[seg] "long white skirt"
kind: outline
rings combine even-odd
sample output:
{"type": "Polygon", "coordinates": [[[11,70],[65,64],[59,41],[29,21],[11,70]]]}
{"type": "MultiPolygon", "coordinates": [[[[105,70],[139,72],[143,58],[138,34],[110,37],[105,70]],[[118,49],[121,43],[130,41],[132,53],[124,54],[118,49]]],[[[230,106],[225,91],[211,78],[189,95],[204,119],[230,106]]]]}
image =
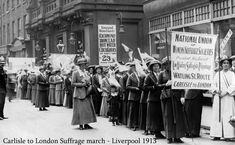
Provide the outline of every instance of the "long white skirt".
{"type": "Polygon", "coordinates": [[[210,131],[210,136],[214,137],[231,138],[235,138],[235,128],[233,128],[229,122],[231,116],[235,116],[235,100],[234,96],[228,95],[225,96],[221,98],[221,118],[219,122],[219,96],[215,94],[214,98],[212,110],[212,121],[210,131]]]}

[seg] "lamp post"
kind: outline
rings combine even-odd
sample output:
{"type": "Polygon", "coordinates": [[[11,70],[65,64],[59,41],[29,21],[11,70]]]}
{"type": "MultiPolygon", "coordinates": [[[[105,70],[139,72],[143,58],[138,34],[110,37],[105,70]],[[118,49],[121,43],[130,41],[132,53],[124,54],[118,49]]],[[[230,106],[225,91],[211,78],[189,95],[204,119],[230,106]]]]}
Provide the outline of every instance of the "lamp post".
{"type": "Polygon", "coordinates": [[[120,24],[119,33],[124,33],[125,32],[123,23],[122,22],[123,17],[122,16],[122,12],[119,13],[120,19],[120,24]]]}

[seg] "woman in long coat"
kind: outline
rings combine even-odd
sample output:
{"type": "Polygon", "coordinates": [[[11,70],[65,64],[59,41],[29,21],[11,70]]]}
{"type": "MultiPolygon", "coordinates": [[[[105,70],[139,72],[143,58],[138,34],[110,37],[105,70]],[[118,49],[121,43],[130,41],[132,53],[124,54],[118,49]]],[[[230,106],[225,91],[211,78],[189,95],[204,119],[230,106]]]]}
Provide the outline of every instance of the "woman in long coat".
{"type": "Polygon", "coordinates": [[[234,98],[235,84],[235,76],[234,72],[230,71],[229,69],[231,65],[231,60],[227,58],[225,58],[221,60],[220,65],[222,65],[223,70],[220,71],[220,81],[219,78],[219,72],[216,73],[214,79],[213,91],[216,95],[214,97],[212,109],[212,120],[210,132],[210,136],[215,140],[219,140],[220,138],[224,138],[228,140],[235,138],[235,128],[232,127],[229,123],[230,118],[235,115],[235,102],[234,98]],[[220,83],[220,87],[221,89],[219,91],[219,81],[220,83]]]}
{"type": "Polygon", "coordinates": [[[24,70],[22,75],[21,76],[20,80],[21,88],[21,99],[29,99],[27,98],[26,97],[27,92],[27,88],[28,82],[27,81],[28,77],[27,70],[24,70]]]}
{"type": "Polygon", "coordinates": [[[108,74],[108,70],[103,72],[105,73],[104,74],[105,76],[102,80],[101,86],[102,92],[101,97],[102,95],[102,101],[101,105],[100,114],[101,116],[108,117],[108,105],[107,100],[110,94],[110,85],[109,80],[108,82],[109,76],[111,74],[108,74]]]}
{"type": "Polygon", "coordinates": [[[69,72],[66,77],[64,85],[65,85],[64,89],[65,88],[66,97],[65,102],[65,106],[69,108],[72,108],[73,104],[73,88],[71,84],[72,78],[71,79],[72,72],[69,72]]]}
{"type": "Polygon", "coordinates": [[[58,70],[57,69],[56,74],[54,78],[55,88],[55,105],[61,106],[62,104],[63,106],[63,78],[60,76],[61,72],[62,71],[58,70]]]}
{"type": "Polygon", "coordinates": [[[122,98],[121,96],[122,109],[121,107],[122,111],[122,119],[121,123],[125,125],[127,125],[128,111],[128,98],[129,92],[126,88],[127,78],[128,80],[129,74],[128,72],[124,72],[123,76],[120,78],[120,82],[121,88],[120,90],[123,92],[121,92],[122,98]]]}
{"type": "Polygon", "coordinates": [[[35,72],[33,72],[31,73],[31,77],[30,81],[32,86],[31,97],[31,101],[34,106],[36,102],[37,87],[36,80],[37,76],[35,72]]]}
{"type": "Polygon", "coordinates": [[[173,143],[171,142],[179,143],[183,143],[183,142],[180,138],[185,136],[186,131],[185,124],[184,120],[183,107],[180,100],[183,96],[185,91],[181,90],[172,90],[171,87],[171,66],[170,64],[171,62],[165,59],[163,59],[162,64],[165,68],[159,75],[159,84],[161,84],[165,92],[166,92],[166,96],[164,96],[162,92],[161,97],[163,117],[163,118],[165,133],[166,138],[168,139],[168,143],[173,143]]]}
{"type": "Polygon", "coordinates": [[[161,133],[164,129],[163,121],[162,116],[161,102],[160,98],[161,90],[162,89],[158,84],[158,79],[160,71],[161,65],[161,64],[159,61],[155,60],[151,62],[150,62],[149,66],[150,74],[148,74],[145,80],[144,84],[144,88],[150,92],[148,92],[147,105],[147,117],[146,126],[147,130],[149,130],[154,133],[156,138],[165,138],[161,133]]]}
{"type": "Polygon", "coordinates": [[[131,65],[132,73],[128,78],[127,82],[126,87],[129,91],[128,101],[129,109],[127,124],[127,127],[132,128],[133,128],[133,131],[136,131],[137,127],[138,129],[139,113],[139,107],[140,101],[141,91],[139,87],[140,81],[140,79],[136,71],[135,63],[131,65]]]}
{"type": "Polygon", "coordinates": [[[47,78],[47,77],[44,73],[45,69],[44,68],[40,68],[40,73],[37,77],[36,80],[37,84],[37,88],[36,103],[36,107],[40,108],[39,109],[39,111],[46,110],[47,110],[46,107],[49,107],[49,103],[48,94],[49,84],[47,78]]]}
{"type": "Polygon", "coordinates": [[[49,102],[51,105],[55,105],[56,103],[55,99],[56,101],[55,96],[55,86],[56,88],[55,81],[55,75],[56,71],[52,71],[52,72],[49,78],[49,86],[50,84],[49,89],[49,102]]]}
{"type": "Polygon", "coordinates": [[[31,73],[28,74],[27,83],[27,88],[26,99],[30,99],[31,101],[32,93],[32,85],[30,80],[31,78],[31,73]]]}
{"type": "Polygon", "coordinates": [[[90,95],[87,96],[87,90],[88,88],[91,84],[91,79],[88,74],[85,70],[86,64],[87,64],[87,60],[84,58],[79,58],[76,60],[75,58],[76,65],[78,65],[80,69],[78,69],[72,73],[72,84],[75,88],[74,87],[73,99],[74,97],[72,124],[73,125],[79,125],[79,129],[88,129],[93,128],[87,124],[91,123],[96,122],[96,116],[94,107],[92,99],[90,95]]]}
{"type": "Polygon", "coordinates": [[[102,66],[96,66],[95,68],[95,72],[97,72],[93,75],[92,80],[92,85],[93,85],[95,90],[95,94],[92,96],[95,109],[97,115],[100,115],[101,108],[102,98],[102,94],[101,96],[102,92],[101,85],[103,77],[102,73],[103,71],[102,66]]]}

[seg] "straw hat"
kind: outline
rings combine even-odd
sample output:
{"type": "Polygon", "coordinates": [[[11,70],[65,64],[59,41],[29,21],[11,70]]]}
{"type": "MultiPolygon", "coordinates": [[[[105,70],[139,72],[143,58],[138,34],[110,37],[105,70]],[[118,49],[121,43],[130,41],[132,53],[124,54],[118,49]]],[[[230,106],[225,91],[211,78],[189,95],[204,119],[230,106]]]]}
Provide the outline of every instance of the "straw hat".
{"type": "Polygon", "coordinates": [[[160,68],[161,66],[161,62],[158,60],[154,60],[150,62],[148,66],[149,69],[151,69],[154,64],[159,64],[160,68]]]}

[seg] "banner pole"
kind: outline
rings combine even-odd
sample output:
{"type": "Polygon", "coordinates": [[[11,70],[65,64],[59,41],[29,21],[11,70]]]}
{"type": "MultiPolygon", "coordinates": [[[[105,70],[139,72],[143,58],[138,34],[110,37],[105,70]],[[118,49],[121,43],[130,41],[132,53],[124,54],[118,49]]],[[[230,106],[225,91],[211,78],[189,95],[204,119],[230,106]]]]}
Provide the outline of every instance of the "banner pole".
{"type": "Polygon", "coordinates": [[[221,93],[221,79],[220,75],[221,77],[220,66],[220,52],[221,54],[220,49],[220,25],[218,25],[218,30],[217,28],[218,36],[218,55],[219,69],[219,94],[218,93],[219,97],[219,122],[221,122],[221,97],[220,94],[221,95],[220,91],[221,93]]]}

